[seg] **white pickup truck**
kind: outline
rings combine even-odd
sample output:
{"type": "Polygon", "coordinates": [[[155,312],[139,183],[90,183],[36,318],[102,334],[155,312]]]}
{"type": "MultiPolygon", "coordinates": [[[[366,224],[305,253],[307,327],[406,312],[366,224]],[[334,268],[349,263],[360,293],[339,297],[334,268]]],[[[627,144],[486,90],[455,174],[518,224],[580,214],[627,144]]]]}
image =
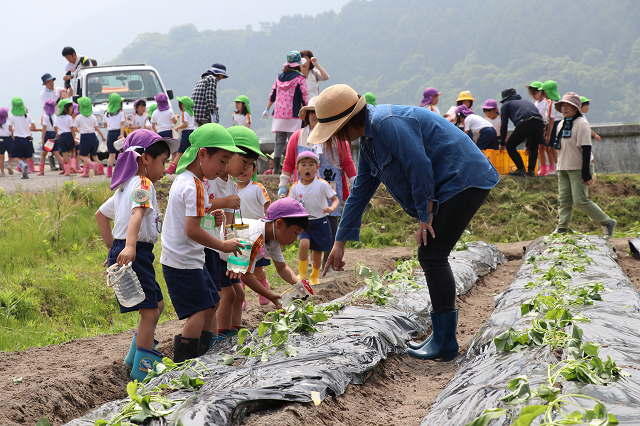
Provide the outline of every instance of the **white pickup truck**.
{"type": "MultiPolygon", "coordinates": [[[[104,123],[104,115],[107,109],[110,93],[117,93],[124,99],[123,108],[128,120],[134,112],[133,103],[138,99],[145,99],[147,103],[154,102],[154,98],[158,93],[163,92],[167,95],[169,99],[173,99],[173,91],[166,88],[157,70],[151,66],[144,64],[133,64],[129,65],[111,65],[81,68],[72,82],[74,89],[74,103],[80,95],[90,97],[93,107],[93,112],[98,121],[98,125],[102,130],[104,123]]],[[[106,144],[100,143],[99,153],[106,152],[106,144]]],[[[106,137],[106,131],[102,132],[106,137]]]]}

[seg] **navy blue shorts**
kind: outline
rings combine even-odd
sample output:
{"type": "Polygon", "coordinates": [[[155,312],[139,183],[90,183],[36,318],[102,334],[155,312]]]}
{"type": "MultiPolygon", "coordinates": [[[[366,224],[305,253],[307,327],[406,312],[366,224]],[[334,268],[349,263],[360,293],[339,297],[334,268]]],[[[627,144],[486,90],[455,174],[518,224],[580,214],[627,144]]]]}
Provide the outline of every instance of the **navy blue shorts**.
{"type": "Polygon", "coordinates": [[[306,239],[310,239],[310,248],[314,251],[330,251],[332,248],[332,233],[330,224],[328,219],[326,217],[320,219],[310,220],[310,229],[301,233],[298,240],[306,239]]]}
{"type": "Polygon", "coordinates": [[[270,259],[264,258],[260,258],[256,263],[255,267],[262,267],[271,265],[271,263],[270,259]]]}
{"type": "Polygon", "coordinates": [[[178,151],[180,153],[184,153],[191,145],[189,139],[190,134],[194,131],[192,130],[183,129],[181,135],[181,140],[180,145],[178,151]]]}
{"type": "Polygon", "coordinates": [[[33,146],[31,138],[21,137],[15,137],[13,143],[11,154],[11,157],[16,158],[31,158],[33,154],[33,146]]]}
{"type": "MultiPolygon", "coordinates": [[[[153,253],[154,244],[143,242],[137,242],[136,247],[136,257],[132,265],[132,269],[136,273],[145,294],[145,300],[138,304],[132,307],[124,307],[119,304],[121,313],[136,311],[140,309],[153,309],[159,307],[159,302],[163,300],[163,297],[161,289],[155,278],[155,272],[153,264],[155,257],[153,253]]],[[[110,266],[117,263],[117,257],[124,248],[126,244],[126,240],[115,239],[108,255],[108,265],[110,266]]]]}
{"type": "Polygon", "coordinates": [[[163,138],[172,138],[173,136],[173,134],[172,130],[164,130],[166,131],[161,131],[157,133],[157,134],[163,138]]]}
{"type": "Polygon", "coordinates": [[[220,297],[212,280],[206,268],[200,269],[178,269],[170,267],[166,265],[162,265],[164,278],[168,289],[171,300],[177,315],[180,320],[187,318],[193,314],[204,310],[212,308],[220,301],[220,297]]]}
{"type": "Polygon", "coordinates": [[[10,157],[12,151],[13,141],[13,139],[9,136],[3,136],[5,137],[0,137],[0,155],[5,155],[5,151],[10,157]]]}
{"type": "Polygon", "coordinates": [[[218,253],[214,250],[205,247],[205,266],[215,286],[217,291],[221,291],[220,278],[220,258],[218,253]]]}
{"type": "Polygon", "coordinates": [[[79,156],[97,156],[97,149],[99,144],[97,136],[93,132],[88,134],[80,134],[80,143],[79,156]]]}
{"type": "Polygon", "coordinates": [[[492,127],[486,127],[480,130],[479,137],[476,144],[481,150],[492,149],[494,150],[499,149],[499,143],[496,130],[492,127]]]}
{"type": "Polygon", "coordinates": [[[114,154],[118,153],[118,150],[114,147],[114,143],[118,138],[120,135],[120,130],[118,129],[116,130],[109,130],[107,133],[106,143],[109,154],[114,154]]]}
{"type": "MultiPolygon", "coordinates": [[[[544,141],[543,140],[543,145],[552,147],[555,146],[557,138],[557,130],[559,123],[559,121],[554,121],[554,123],[548,144],[544,141]]],[[[547,125],[545,125],[545,130],[547,127],[547,125]]],[[[546,134],[544,136],[546,139],[546,134]]]]}
{"type": "Polygon", "coordinates": [[[58,142],[59,149],[61,153],[69,152],[75,150],[75,142],[71,132],[67,132],[59,135],[58,142]]]}
{"type": "Polygon", "coordinates": [[[49,140],[53,141],[54,145],[52,149],[51,148],[51,152],[58,151],[59,151],[59,146],[56,133],[53,131],[47,131],[44,138],[43,145],[44,147],[44,143],[49,140]]]}

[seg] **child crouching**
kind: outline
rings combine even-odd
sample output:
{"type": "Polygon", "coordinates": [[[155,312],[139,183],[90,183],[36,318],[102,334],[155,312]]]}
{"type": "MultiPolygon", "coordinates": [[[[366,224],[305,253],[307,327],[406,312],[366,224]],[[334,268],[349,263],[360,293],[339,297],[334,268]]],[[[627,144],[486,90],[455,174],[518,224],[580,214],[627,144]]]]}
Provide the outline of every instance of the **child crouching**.
{"type": "Polygon", "coordinates": [[[319,284],[319,276],[323,252],[332,250],[332,234],[330,225],[326,216],[336,210],[339,205],[338,197],[329,183],[317,176],[319,165],[319,157],[311,151],[302,151],[297,158],[298,181],[290,188],[289,197],[299,201],[310,216],[314,218],[310,223],[310,229],[300,234],[299,263],[299,280],[306,279],[308,270],[308,253],[310,248],[312,252],[312,273],[309,278],[310,285],[319,284]],[[332,204],[328,205],[327,199],[331,200],[332,204]]]}
{"type": "Polygon", "coordinates": [[[123,147],[125,151],[118,160],[111,183],[111,189],[116,191],[114,195],[102,205],[95,215],[102,238],[109,251],[107,263],[110,266],[116,263],[121,266],[131,263],[145,294],[145,300],[139,304],[129,308],[120,305],[120,312],[140,311],[141,318],[124,363],[132,368],[130,375],[132,379],[143,381],[148,372],[148,368],[155,361],[161,361],[163,355],[154,350],[157,343],[154,339],[155,328],[164,307],[163,296],[155,277],[153,247],[157,241],[161,226],[154,185],[163,175],[164,163],[172,152],[178,149],[179,141],[172,139],[164,139],[153,132],[146,130],[136,130],[127,137],[123,147]],[[114,229],[110,229],[110,219],[114,220],[114,229]]]}

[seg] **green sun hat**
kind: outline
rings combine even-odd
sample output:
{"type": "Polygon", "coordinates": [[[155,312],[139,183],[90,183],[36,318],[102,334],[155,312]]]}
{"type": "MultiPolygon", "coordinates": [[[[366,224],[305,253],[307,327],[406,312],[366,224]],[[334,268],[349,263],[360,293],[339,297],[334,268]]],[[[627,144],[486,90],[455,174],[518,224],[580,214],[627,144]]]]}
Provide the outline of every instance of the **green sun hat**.
{"type": "Polygon", "coordinates": [[[153,112],[157,110],[157,104],[155,103],[153,103],[149,105],[148,110],[148,115],[149,119],[151,119],[153,112]]]}
{"type": "Polygon", "coordinates": [[[376,97],[373,93],[369,92],[368,92],[364,94],[367,104],[375,106],[377,105],[376,101],[376,97]]]}
{"type": "Polygon", "coordinates": [[[227,129],[233,138],[235,145],[245,151],[251,151],[257,154],[264,159],[267,159],[267,156],[261,152],[260,147],[259,139],[256,133],[252,130],[244,126],[232,126],[227,129]]]}
{"type": "Polygon", "coordinates": [[[542,86],[542,90],[544,90],[549,98],[554,101],[559,101],[562,99],[561,98],[557,90],[557,86],[558,86],[556,82],[551,80],[549,80],[544,82],[542,86]]]}
{"type": "Polygon", "coordinates": [[[240,95],[233,101],[236,102],[241,102],[245,104],[247,109],[247,111],[250,115],[251,113],[250,108],[249,104],[250,104],[249,98],[248,97],[244,95],[240,95]]]}
{"type": "Polygon", "coordinates": [[[28,112],[27,111],[24,105],[22,98],[18,97],[14,97],[11,101],[12,108],[11,113],[15,116],[20,116],[24,115],[28,112]]]}
{"type": "Polygon", "coordinates": [[[182,173],[195,159],[200,148],[206,148],[208,147],[221,149],[229,151],[233,153],[246,153],[235,146],[234,139],[227,129],[216,123],[208,123],[197,128],[189,136],[190,146],[181,157],[176,170],[176,174],[182,173]]]}
{"type": "Polygon", "coordinates": [[[61,99],[58,103],[57,105],[59,109],[59,111],[57,115],[59,116],[63,113],[64,109],[67,104],[73,104],[71,100],[67,99],[61,99]]]}
{"type": "Polygon", "coordinates": [[[93,112],[92,109],[92,104],[90,98],[86,97],[80,97],[77,102],[79,107],[79,111],[81,115],[87,117],[91,116],[93,112]]]}
{"type": "Polygon", "coordinates": [[[542,90],[543,83],[540,81],[534,81],[525,87],[528,88],[532,87],[538,90],[542,90]]]}
{"type": "Polygon", "coordinates": [[[189,115],[194,116],[193,110],[194,102],[189,96],[184,96],[182,97],[177,97],[178,102],[182,103],[184,107],[185,110],[189,115]]]}
{"type": "Polygon", "coordinates": [[[589,102],[592,100],[590,99],[585,98],[587,97],[581,96],[580,96],[581,103],[583,104],[587,102],[589,102]]]}
{"type": "Polygon", "coordinates": [[[107,110],[108,113],[113,114],[117,113],[121,108],[122,98],[118,93],[111,93],[109,97],[109,101],[108,105],[107,110]]]}

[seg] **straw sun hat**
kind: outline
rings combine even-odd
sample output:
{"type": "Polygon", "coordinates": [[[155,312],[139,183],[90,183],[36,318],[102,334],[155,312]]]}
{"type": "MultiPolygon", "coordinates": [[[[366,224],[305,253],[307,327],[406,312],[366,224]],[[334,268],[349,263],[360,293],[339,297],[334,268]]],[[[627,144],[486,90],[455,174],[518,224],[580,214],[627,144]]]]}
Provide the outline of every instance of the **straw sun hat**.
{"type": "Polygon", "coordinates": [[[315,104],[315,111],[319,122],[309,136],[308,141],[310,143],[316,144],[325,142],[338,132],[348,121],[366,106],[366,100],[364,96],[359,96],[350,86],[342,84],[338,84],[327,88],[317,97],[315,104]]]}

